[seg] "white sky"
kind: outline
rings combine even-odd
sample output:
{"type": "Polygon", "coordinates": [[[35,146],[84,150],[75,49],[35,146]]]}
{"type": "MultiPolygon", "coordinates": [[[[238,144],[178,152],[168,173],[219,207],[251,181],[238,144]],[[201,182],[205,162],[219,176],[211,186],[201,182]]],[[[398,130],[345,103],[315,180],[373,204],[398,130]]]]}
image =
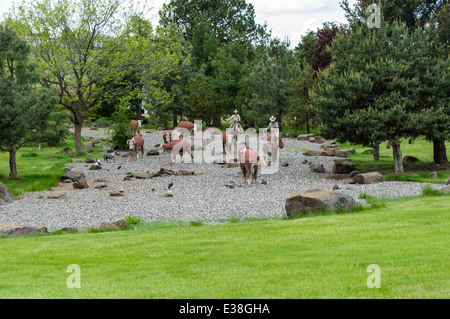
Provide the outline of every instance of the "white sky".
{"type": "MultiPolygon", "coordinates": [[[[247,3],[251,3],[254,7],[255,11],[255,19],[258,24],[263,24],[267,21],[268,29],[272,31],[272,36],[283,39],[289,37],[292,47],[296,46],[300,40],[301,36],[306,34],[308,30],[316,31],[325,22],[329,22],[346,23],[344,12],[339,5],[340,0],[246,0],[247,3]]],[[[3,20],[3,14],[8,11],[13,2],[20,3],[22,0],[0,0],[0,21],[3,20]]],[[[150,12],[156,15],[163,3],[169,3],[171,0],[147,0],[154,9],[150,12]]],[[[352,4],[357,0],[348,1],[352,4]]]]}

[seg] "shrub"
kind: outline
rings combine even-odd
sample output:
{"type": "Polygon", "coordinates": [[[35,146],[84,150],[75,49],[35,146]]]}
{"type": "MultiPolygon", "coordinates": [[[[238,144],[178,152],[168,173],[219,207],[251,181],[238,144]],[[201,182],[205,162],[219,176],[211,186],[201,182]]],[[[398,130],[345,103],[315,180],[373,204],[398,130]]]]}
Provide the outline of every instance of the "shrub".
{"type": "Polygon", "coordinates": [[[128,215],[124,217],[124,219],[128,224],[133,225],[138,225],[142,223],[142,222],[141,218],[140,218],[136,216],[128,215]]]}

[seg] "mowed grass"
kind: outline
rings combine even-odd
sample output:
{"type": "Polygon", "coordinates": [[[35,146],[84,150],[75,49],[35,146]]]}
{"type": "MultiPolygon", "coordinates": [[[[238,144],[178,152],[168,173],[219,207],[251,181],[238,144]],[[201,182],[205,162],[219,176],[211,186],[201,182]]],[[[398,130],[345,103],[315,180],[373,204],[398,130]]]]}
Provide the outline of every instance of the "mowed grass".
{"type": "Polygon", "coordinates": [[[385,207],[344,214],[337,214],[288,220],[266,220],[210,226],[171,226],[125,231],[38,236],[11,238],[0,238],[0,298],[204,298],[231,299],[267,298],[450,298],[449,256],[450,240],[450,195],[440,195],[386,201],[385,207]],[[80,266],[81,288],[68,288],[67,280],[72,273],[66,270],[71,263],[80,266]],[[368,288],[367,281],[373,273],[367,271],[369,266],[374,264],[380,267],[381,288],[368,288]]]}
{"type": "MultiPolygon", "coordinates": [[[[429,164],[433,163],[433,144],[420,137],[411,144],[406,141],[401,144],[403,157],[408,156],[414,156],[420,160],[413,165],[407,163],[404,167],[405,174],[395,174],[393,159],[392,148],[387,148],[387,142],[380,144],[380,161],[374,161],[373,154],[368,154],[363,151],[371,148],[360,145],[354,145],[347,143],[337,143],[340,148],[355,148],[355,154],[349,153],[349,157],[358,169],[364,172],[377,170],[387,179],[394,181],[413,181],[429,183],[444,183],[450,175],[450,170],[437,170],[436,168],[429,170],[421,170],[420,165],[415,164],[421,164],[425,167],[429,164]],[[438,178],[432,178],[432,174],[435,170],[438,178]]],[[[450,145],[446,142],[447,156],[450,160],[450,145]]]]}
{"type": "MultiPolygon", "coordinates": [[[[58,153],[65,147],[69,147],[73,150],[75,149],[73,137],[69,137],[57,147],[48,147],[42,146],[40,151],[38,144],[29,145],[19,149],[16,155],[16,161],[17,165],[18,177],[10,178],[9,173],[10,169],[9,164],[9,153],[5,152],[0,152],[0,181],[7,186],[13,195],[19,196],[25,192],[46,190],[45,189],[57,186],[61,176],[67,171],[63,169],[67,164],[72,162],[73,153],[58,153]]],[[[90,156],[93,157],[98,155],[87,153],[77,158],[83,160],[90,156]]],[[[88,147],[93,150],[102,153],[102,147],[88,147]]],[[[89,139],[83,139],[83,143],[89,139]]]]}

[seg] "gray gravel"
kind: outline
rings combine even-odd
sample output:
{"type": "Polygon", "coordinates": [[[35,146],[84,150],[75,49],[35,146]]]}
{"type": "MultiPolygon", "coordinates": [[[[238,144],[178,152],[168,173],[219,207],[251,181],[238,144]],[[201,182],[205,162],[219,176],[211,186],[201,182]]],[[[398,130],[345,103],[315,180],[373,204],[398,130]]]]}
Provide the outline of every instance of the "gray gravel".
{"type": "MultiPolygon", "coordinates": [[[[121,219],[128,215],[138,216],[144,221],[169,221],[180,220],[187,221],[204,220],[215,221],[235,217],[282,217],[285,213],[284,207],[287,196],[295,191],[312,189],[316,188],[330,190],[337,184],[340,192],[350,195],[359,202],[358,195],[364,193],[375,196],[393,197],[417,195],[421,194],[424,184],[409,182],[386,182],[367,185],[347,184],[339,181],[325,179],[325,174],[312,173],[305,160],[323,164],[327,172],[331,172],[331,167],[334,157],[307,157],[303,155],[304,149],[321,150],[320,145],[294,139],[284,139],[285,147],[280,152],[280,164],[287,163],[289,166],[280,166],[277,173],[259,175],[257,184],[249,185],[243,182],[240,168],[222,168],[220,164],[192,163],[172,164],[169,153],[158,156],[146,156],[140,159],[117,158],[115,163],[104,163],[102,154],[97,155],[102,161],[102,170],[89,171],[90,164],[75,162],[71,165],[73,169],[83,171],[90,186],[88,189],[74,190],[71,184],[61,184],[53,190],[28,193],[16,201],[0,206],[0,221],[4,221],[33,226],[43,224],[50,230],[66,227],[76,227],[80,228],[121,219]],[[132,179],[128,181],[123,180],[127,173],[157,172],[161,168],[178,170],[199,171],[204,175],[156,177],[144,180],[132,179]],[[49,194],[65,193],[67,197],[60,199],[46,199],[49,194]],[[94,190],[95,180],[104,180],[107,187],[94,190]],[[167,184],[172,181],[174,185],[171,190],[174,197],[163,197],[167,192],[167,184]],[[108,196],[111,191],[124,193],[122,197],[108,196]],[[121,170],[116,168],[122,164],[121,170]],[[264,180],[267,184],[260,184],[264,180]]],[[[145,140],[145,153],[162,141],[162,133],[143,133],[145,140]]],[[[99,137],[104,136],[105,130],[90,131],[85,129],[82,135],[99,137]]],[[[443,185],[429,184],[436,189],[443,185]]]]}

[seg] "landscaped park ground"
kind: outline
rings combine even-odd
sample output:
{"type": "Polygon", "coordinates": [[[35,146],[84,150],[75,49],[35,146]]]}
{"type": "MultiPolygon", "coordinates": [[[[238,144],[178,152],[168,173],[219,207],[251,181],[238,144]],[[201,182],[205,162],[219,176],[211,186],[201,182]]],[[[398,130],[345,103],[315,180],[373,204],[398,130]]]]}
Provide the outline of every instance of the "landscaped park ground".
{"type": "MultiPolygon", "coordinates": [[[[26,237],[0,237],[0,298],[256,298],[450,298],[450,277],[448,271],[450,264],[450,196],[425,189],[423,196],[395,199],[372,199],[375,204],[372,208],[341,214],[332,213],[295,219],[263,218],[250,220],[230,219],[228,224],[209,226],[201,222],[143,223],[136,225],[136,230],[66,233],[57,232],[26,237]],[[79,266],[80,288],[68,288],[67,281],[70,275],[67,267],[74,264],[79,266]],[[372,264],[379,268],[380,288],[372,288],[373,268],[372,264]]],[[[63,168],[72,159],[71,155],[56,153],[64,146],[73,147],[73,140],[68,139],[66,144],[54,149],[46,149],[35,156],[21,157],[25,154],[36,152],[36,146],[22,148],[17,155],[20,178],[0,180],[16,195],[57,185],[63,168]],[[47,161],[48,157],[60,157],[61,161],[47,161]]],[[[369,171],[375,167],[388,179],[402,179],[443,184],[450,174],[448,167],[429,166],[432,161],[432,144],[420,139],[413,144],[402,143],[403,154],[420,158],[420,165],[406,166],[406,175],[395,175],[388,169],[392,166],[392,150],[381,146],[381,160],[375,164],[372,156],[364,153],[365,147],[355,146],[356,154],[350,156],[358,169],[369,171]],[[438,179],[431,179],[430,170],[438,173],[438,179]]],[[[2,153],[0,157],[0,176],[8,176],[8,154],[2,153]]]]}

